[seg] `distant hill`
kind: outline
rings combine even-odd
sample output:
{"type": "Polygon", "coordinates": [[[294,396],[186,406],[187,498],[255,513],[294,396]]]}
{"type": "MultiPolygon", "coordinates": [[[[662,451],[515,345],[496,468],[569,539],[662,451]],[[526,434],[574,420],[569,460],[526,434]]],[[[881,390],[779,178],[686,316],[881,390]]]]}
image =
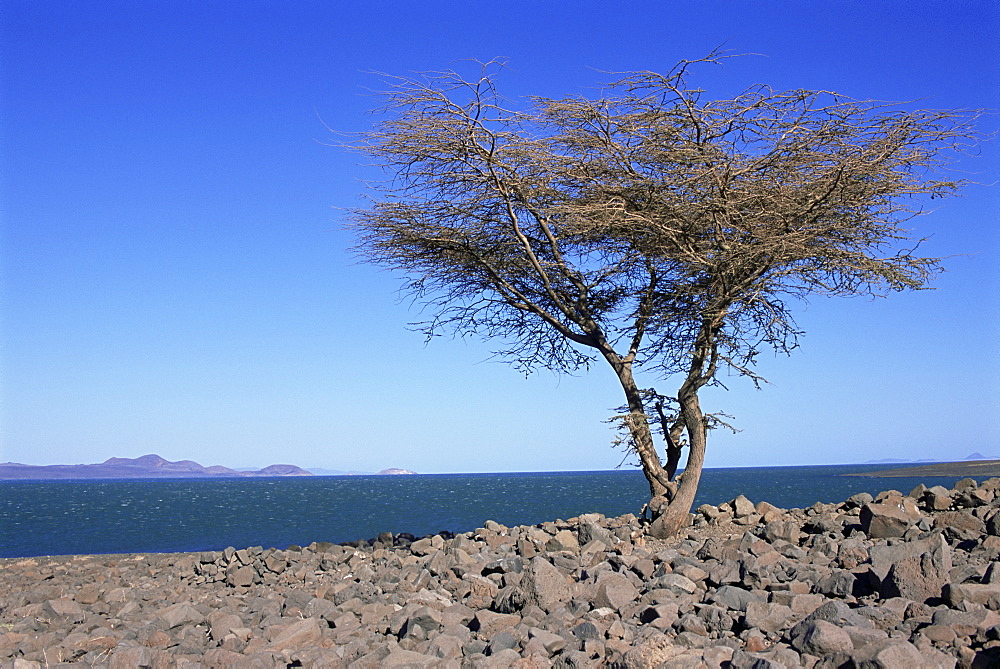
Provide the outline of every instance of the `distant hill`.
{"type": "Polygon", "coordinates": [[[102,463],[92,464],[35,466],[16,463],[0,463],[0,480],[108,479],[159,478],[181,478],[310,476],[314,474],[294,465],[278,464],[254,471],[239,471],[218,465],[205,467],[191,460],[171,462],[153,453],[136,459],[112,457],[102,463]]]}

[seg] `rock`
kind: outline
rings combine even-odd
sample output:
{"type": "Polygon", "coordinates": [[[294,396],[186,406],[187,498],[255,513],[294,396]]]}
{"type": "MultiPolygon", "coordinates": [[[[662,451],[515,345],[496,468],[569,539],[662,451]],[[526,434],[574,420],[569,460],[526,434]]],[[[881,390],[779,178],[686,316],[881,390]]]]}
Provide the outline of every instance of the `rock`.
{"type": "Polygon", "coordinates": [[[816,585],[816,591],[827,596],[832,597],[845,598],[852,595],[857,578],[850,572],[842,570],[834,570],[831,574],[820,580],[816,585]]]}
{"type": "Polygon", "coordinates": [[[521,573],[523,570],[523,560],[518,556],[507,556],[487,563],[482,570],[482,575],[487,575],[493,573],[521,573]]]}
{"type": "Polygon", "coordinates": [[[579,550],[580,544],[577,537],[574,533],[564,529],[557,532],[547,544],[546,549],[550,551],[574,551],[579,550]]]}
{"type": "Polygon", "coordinates": [[[652,584],[657,588],[669,590],[679,594],[693,594],[698,590],[698,586],[689,578],[681,574],[675,572],[658,577],[652,584]]]}
{"type": "Polygon", "coordinates": [[[183,625],[195,625],[205,621],[205,616],[193,606],[187,603],[180,603],[162,610],[157,617],[163,621],[167,629],[171,629],[183,625]]]}
{"type": "MultiPolygon", "coordinates": [[[[418,606],[407,618],[400,629],[399,636],[403,637],[411,635],[418,628],[423,632],[423,636],[427,636],[428,633],[435,632],[443,626],[441,614],[435,610],[427,606],[418,606]]],[[[338,628],[344,626],[338,624],[338,628]]]]}
{"type": "Polygon", "coordinates": [[[529,638],[538,639],[548,654],[553,655],[564,649],[567,643],[564,637],[546,630],[535,627],[529,628],[529,638]]]}
{"type": "Polygon", "coordinates": [[[267,645],[266,650],[278,651],[313,645],[319,642],[322,637],[322,633],[318,621],[312,618],[308,618],[290,624],[283,628],[267,645]]]}
{"type": "Polygon", "coordinates": [[[625,607],[633,603],[639,596],[638,591],[629,579],[621,573],[608,571],[598,573],[594,602],[597,607],[605,607],[622,612],[625,607]]]}
{"type": "Polygon", "coordinates": [[[226,583],[232,587],[248,587],[252,585],[258,576],[257,571],[251,566],[242,566],[227,570],[226,577],[226,583]]]}
{"type": "Polygon", "coordinates": [[[766,598],[762,595],[750,592],[746,590],[733,586],[726,585],[718,588],[714,593],[710,593],[707,599],[709,603],[715,604],[731,610],[746,612],[749,603],[756,601],[762,603],[766,602],[766,598]]]}
{"type": "Polygon", "coordinates": [[[778,604],[753,601],[747,603],[744,619],[745,626],[749,628],[756,628],[774,634],[786,627],[794,615],[790,607],[778,604]]]}
{"type": "Polygon", "coordinates": [[[756,513],[756,509],[753,503],[743,495],[740,495],[729,503],[733,510],[735,518],[741,518],[749,516],[756,513]]]}
{"type": "Polygon", "coordinates": [[[888,639],[865,646],[851,654],[853,666],[859,669],[940,669],[941,665],[933,658],[926,656],[912,644],[906,641],[897,639],[888,639]]]}
{"type": "Polygon", "coordinates": [[[905,532],[921,518],[920,511],[909,497],[889,497],[880,502],[864,504],[860,512],[860,521],[862,529],[872,539],[882,538],[902,537],[905,532]]]}
{"type": "Polygon", "coordinates": [[[472,630],[477,632],[483,638],[490,639],[498,633],[512,628],[521,622],[521,617],[513,614],[503,614],[485,610],[483,611],[478,611],[469,626],[472,630]]]}
{"type": "Polygon", "coordinates": [[[986,606],[994,610],[1000,607],[1000,583],[992,583],[978,584],[972,583],[959,585],[953,583],[944,585],[942,596],[952,608],[958,607],[961,602],[965,601],[986,606]]]}
{"type": "Polygon", "coordinates": [[[882,567],[888,559],[891,565],[882,583],[880,590],[883,597],[903,597],[921,602],[941,596],[943,587],[949,580],[952,567],[951,550],[942,535],[938,534],[926,540],[905,544],[889,547],[884,551],[872,548],[872,562],[882,567]]]}
{"type": "Polygon", "coordinates": [[[617,541],[609,530],[601,527],[598,523],[601,517],[596,514],[586,514],[579,517],[579,522],[577,531],[577,535],[579,545],[584,546],[595,540],[599,541],[609,547],[614,545],[617,541]]]}
{"type": "Polygon", "coordinates": [[[439,549],[434,546],[430,537],[424,537],[410,544],[409,549],[414,555],[421,556],[429,555],[439,549]]]}
{"type": "Polygon", "coordinates": [[[110,669],[133,669],[136,667],[145,667],[152,666],[153,660],[153,651],[148,648],[137,646],[119,646],[111,657],[108,665],[110,669]]]}
{"type": "Polygon", "coordinates": [[[970,513],[960,511],[944,512],[934,518],[934,527],[941,529],[950,537],[957,540],[976,540],[986,533],[986,526],[984,522],[970,513]]]}
{"type": "Polygon", "coordinates": [[[792,520],[768,522],[765,526],[763,532],[763,537],[772,543],[779,540],[797,544],[801,533],[801,524],[792,520]]]}
{"type": "Polygon", "coordinates": [[[888,633],[880,629],[875,629],[852,626],[845,626],[841,628],[847,633],[856,649],[864,647],[870,644],[883,641],[888,638],[888,633]]]}
{"type": "Polygon", "coordinates": [[[519,645],[518,640],[508,631],[500,631],[491,638],[486,650],[486,654],[490,656],[495,656],[505,650],[516,650],[519,645]]]}
{"type": "Polygon", "coordinates": [[[845,510],[858,509],[874,501],[874,499],[870,494],[865,492],[856,494],[848,498],[845,502],[843,506],[845,510]]]}
{"type": "Polygon", "coordinates": [[[975,490],[979,487],[977,483],[972,477],[966,477],[956,482],[953,489],[958,492],[963,492],[975,490]]]}
{"type": "Polygon", "coordinates": [[[440,665],[440,658],[420,653],[413,651],[396,648],[383,658],[377,665],[379,669],[396,667],[408,669],[414,667],[428,667],[440,665]]]}
{"type": "Polygon", "coordinates": [[[684,653],[684,649],[676,646],[665,634],[653,634],[648,636],[631,648],[624,656],[620,665],[626,669],[655,669],[671,666],[667,662],[673,658],[684,653]]]}
{"type": "Polygon", "coordinates": [[[853,610],[843,602],[835,600],[830,600],[818,607],[803,620],[801,624],[816,620],[824,621],[842,627],[847,625],[868,628],[873,628],[873,623],[853,610]]]}
{"type": "Polygon", "coordinates": [[[792,630],[790,639],[792,647],[801,652],[820,657],[830,654],[845,653],[854,650],[854,645],[848,633],[836,625],[821,619],[815,619],[801,622],[792,630]]]}
{"type": "Polygon", "coordinates": [[[1000,616],[996,612],[984,609],[976,609],[969,611],[959,611],[947,609],[942,609],[934,612],[931,622],[935,625],[949,625],[958,636],[971,636],[989,629],[1000,623],[1000,616]]]}
{"type": "Polygon", "coordinates": [[[78,602],[68,599],[54,599],[45,602],[44,610],[45,614],[49,615],[72,624],[78,624],[86,618],[86,613],[83,608],[78,602]]]}
{"type": "Polygon", "coordinates": [[[542,556],[537,556],[530,561],[523,575],[521,586],[523,590],[528,604],[534,604],[545,611],[550,612],[573,597],[569,582],[563,573],[542,556]]]}

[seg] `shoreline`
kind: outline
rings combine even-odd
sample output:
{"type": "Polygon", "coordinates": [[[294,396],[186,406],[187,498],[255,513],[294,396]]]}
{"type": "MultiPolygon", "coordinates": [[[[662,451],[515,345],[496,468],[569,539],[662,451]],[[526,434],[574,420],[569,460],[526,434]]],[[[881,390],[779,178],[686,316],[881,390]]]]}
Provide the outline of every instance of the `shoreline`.
{"type": "Polygon", "coordinates": [[[717,506],[701,505],[683,536],[663,541],[646,536],[646,523],[630,514],[611,519],[594,513],[530,526],[506,527],[490,520],[473,532],[415,537],[385,533],[370,542],[320,543],[280,550],[260,547],[193,553],[146,553],[7,558],[0,560],[0,667],[76,662],[105,668],[142,665],[358,667],[425,666],[584,666],[651,667],[669,661],[677,666],[750,666],[763,659],[786,667],[852,662],[866,666],[989,666],[1000,662],[1000,533],[1000,480],[961,480],[951,489],[919,486],[911,492],[860,493],[843,502],[786,510],[742,497],[717,506]]]}
{"type": "Polygon", "coordinates": [[[978,460],[976,461],[964,461],[936,463],[898,467],[879,471],[843,474],[840,476],[879,478],[914,477],[968,477],[983,478],[1000,477],[1000,460],[978,460]]]}

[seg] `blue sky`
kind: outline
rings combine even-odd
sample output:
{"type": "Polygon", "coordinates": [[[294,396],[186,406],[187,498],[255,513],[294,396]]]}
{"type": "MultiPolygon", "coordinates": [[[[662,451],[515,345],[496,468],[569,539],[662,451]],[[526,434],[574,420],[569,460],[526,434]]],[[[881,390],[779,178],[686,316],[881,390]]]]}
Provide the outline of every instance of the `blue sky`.
{"type": "MultiPolygon", "coordinates": [[[[397,294],[399,279],[352,258],[342,210],[357,205],[370,171],[359,157],[335,146],[344,134],[370,129],[382,72],[396,74],[453,67],[462,59],[508,59],[502,84],[509,96],[591,94],[609,71],[666,70],[680,59],[701,57],[718,46],[755,54],[696,72],[701,85],[721,97],[762,81],[778,88],[824,88],[861,98],[917,101],[928,108],[1000,108],[1000,9],[993,1],[767,2],[302,2],[94,3],[8,0],[0,12],[0,460],[39,464],[93,462],[154,452],[168,458],[247,467],[276,463],[367,471],[399,466],[422,472],[581,470],[614,468],[620,461],[604,421],[621,402],[611,372],[599,367],[578,377],[524,376],[490,358],[488,342],[438,339],[428,345],[405,325],[421,316],[397,294]]],[[[997,142],[955,166],[979,184],[914,223],[930,255],[955,255],[935,289],[878,300],[815,300],[797,313],[807,336],[791,358],[762,358],[761,370],[774,384],[760,391],[735,378],[728,392],[710,392],[703,405],[735,415],[741,434],[711,433],[707,466],[845,463],[884,458],[960,459],[971,453],[1000,454],[1000,254],[997,142]]],[[[997,114],[984,118],[982,131],[996,131],[997,114]]]]}

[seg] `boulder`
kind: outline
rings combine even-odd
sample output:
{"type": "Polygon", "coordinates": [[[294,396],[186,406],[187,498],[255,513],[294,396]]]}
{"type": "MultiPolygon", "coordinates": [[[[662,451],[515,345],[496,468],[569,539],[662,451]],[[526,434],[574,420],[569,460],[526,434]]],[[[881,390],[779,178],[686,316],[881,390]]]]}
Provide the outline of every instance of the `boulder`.
{"type": "Polygon", "coordinates": [[[720,587],[713,593],[709,594],[706,601],[710,603],[718,605],[731,610],[746,612],[748,605],[752,602],[766,602],[766,597],[761,594],[751,592],[734,586],[725,585],[720,587]]]}
{"type": "Polygon", "coordinates": [[[740,495],[736,498],[728,503],[732,507],[735,518],[741,518],[749,516],[756,513],[756,509],[753,503],[748,498],[743,495],[740,495]]]}
{"type": "Polygon", "coordinates": [[[542,646],[549,655],[553,655],[566,648],[567,642],[564,637],[549,631],[535,627],[529,628],[529,639],[538,639],[542,646]]]}
{"type": "Polygon", "coordinates": [[[833,572],[818,581],[815,586],[816,591],[829,597],[845,598],[851,596],[857,579],[853,573],[843,570],[834,570],[833,572]]]}
{"type": "Polygon", "coordinates": [[[980,519],[970,513],[959,511],[944,512],[934,518],[934,527],[941,529],[949,536],[957,540],[977,540],[987,531],[985,523],[980,519]]]}
{"type": "Polygon", "coordinates": [[[970,611],[961,611],[949,609],[939,609],[934,612],[931,622],[935,625],[949,625],[958,636],[971,636],[1000,624],[1000,616],[996,612],[985,609],[974,609],[970,611]]]}
{"type": "Polygon", "coordinates": [[[854,645],[848,633],[833,623],[818,619],[801,622],[793,628],[790,637],[792,647],[801,652],[820,657],[830,654],[845,653],[854,650],[854,645]]]}
{"type": "Polygon", "coordinates": [[[624,574],[610,571],[599,572],[596,582],[596,589],[594,603],[596,607],[606,607],[621,612],[639,597],[639,592],[632,583],[624,574]]]}
{"type": "Polygon", "coordinates": [[[182,602],[167,608],[159,612],[158,617],[163,622],[167,629],[178,627],[184,625],[195,625],[205,621],[205,616],[193,606],[187,602],[182,602]]]}
{"type": "Polygon", "coordinates": [[[785,628],[794,615],[790,607],[779,604],[751,601],[747,605],[743,621],[748,628],[756,628],[774,634],[785,628]]]}
{"type": "Polygon", "coordinates": [[[958,607],[961,602],[965,601],[986,606],[994,610],[1000,608],[1000,583],[966,584],[952,584],[944,585],[942,595],[952,608],[958,607]]]}
{"type": "Polygon", "coordinates": [[[546,549],[550,551],[574,551],[579,550],[580,544],[575,533],[565,529],[557,531],[555,536],[550,539],[546,545],[546,549]]]}
{"type": "Polygon", "coordinates": [[[610,531],[600,526],[599,522],[602,517],[597,514],[585,514],[580,516],[577,531],[577,537],[579,545],[583,546],[595,540],[599,541],[609,547],[617,543],[616,540],[610,531]]]}
{"type": "Polygon", "coordinates": [[[275,651],[305,647],[317,644],[323,636],[317,619],[307,618],[290,624],[281,629],[264,650],[275,651]]]}
{"type": "Polygon", "coordinates": [[[917,649],[913,644],[901,639],[888,639],[867,645],[851,654],[852,666],[858,669],[943,669],[941,664],[936,657],[937,653],[925,653],[917,649]]]}
{"type": "Polygon", "coordinates": [[[698,590],[698,586],[689,578],[679,573],[673,572],[659,577],[651,583],[651,587],[662,589],[669,590],[677,594],[693,594],[698,590]]]}
{"type": "Polygon", "coordinates": [[[873,547],[872,552],[873,571],[877,571],[889,563],[889,567],[879,589],[884,598],[901,597],[921,602],[941,596],[943,586],[949,582],[952,567],[951,548],[940,533],[935,535],[926,540],[883,547],[873,547]]]}
{"type": "Polygon", "coordinates": [[[475,616],[469,625],[470,629],[478,633],[481,638],[489,639],[502,631],[511,629],[521,622],[521,617],[515,614],[502,614],[486,610],[482,610],[477,612],[475,616]]]}
{"type": "Polygon", "coordinates": [[[770,522],[764,526],[763,533],[763,537],[768,541],[773,543],[778,540],[786,541],[790,543],[797,544],[801,535],[801,524],[793,520],[779,520],[770,522]]]}
{"type": "Polygon", "coordinates": [[[382,659],[378,664],[379,669],[397,667],[402,668],[427,667],[438,666],[441,662],[440,658],[397,647],[382,659]]]}
{"type": "MultiPolygon", "coordinates": [[[[816,620],[824,621],[841,627],[846,626],[854,626],[866,628],[874,627],[873,623],[853,610],[844,602],[837,600],[830,600],[818,607],[803,620],[799,625],[816,620]]],[[[793,635],[796,629],[792,628],[793,635]]]]}
{"type": "Polygon", "coordinates": [[[902,537],[904,533],[923,516],[910,497],[892,496],[877,502],[865,504],[860,511],[860,521],[862,529],[872,539],[883,538],[902,537]]]}
{"type": "Polygon", "coordinates": [[[506,650],[518,650],[519,642],[510,631],[504,630],[492,636],[486,650],[486,654],[490,656],[495,656],[506,650]]]}
{"type": "Polygon", "coordinates": [[[572,597],[572,592],[569,580],[562,572],[542,556],[537,556],[530,561],[522,576],[521,586],[527,603],[535,605],[545,611],[550,612],[560,605],[569,601],[572,597]]]}
{"type": "Polygon", "coordinates": [[[663,634],[651,634],[633,646],[623,657],[619,665],[627,669],[655,669],[661,667],[670,667],[669,661],[674,658],[685,653],[685,649],[674,644],[670,638],[663,634]]]}
{"type": "Polygon", "coordinates": [[[248,587],[253,585],[258,576],[256,569],[252,566],[246,565],[227,569],[226,574],[226,583],[232,587],[248,587]]]}
{"type": "Polygon", "coordinates": [[[874,501],[874,498],[868,492],[862,492],[854,495],[848,498],[844,503],[843,507],[845,510],[858,509],[874,501]]]}
{"type": "Polygon", "coordinates": [[[243,628],[245,626],[239,616],[219,611],[213,611],[208,617],[210,635],[213,640],[220,641],[235,629],[243,628]]]}

